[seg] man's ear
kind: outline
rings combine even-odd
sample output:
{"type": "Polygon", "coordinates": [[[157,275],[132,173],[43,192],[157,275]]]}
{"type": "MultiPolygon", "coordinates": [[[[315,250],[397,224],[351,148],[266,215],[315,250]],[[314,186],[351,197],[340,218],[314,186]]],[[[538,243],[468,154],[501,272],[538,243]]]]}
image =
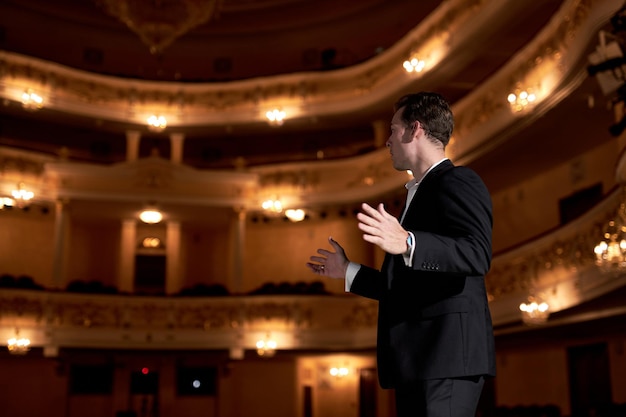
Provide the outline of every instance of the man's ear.
{"type": "Polygon", "coordinates": [[[414,121],[411,127],[413,137],[414,136],[416,135],[418,130],[421,126],[420,122],[419,121],[414,121]]]}

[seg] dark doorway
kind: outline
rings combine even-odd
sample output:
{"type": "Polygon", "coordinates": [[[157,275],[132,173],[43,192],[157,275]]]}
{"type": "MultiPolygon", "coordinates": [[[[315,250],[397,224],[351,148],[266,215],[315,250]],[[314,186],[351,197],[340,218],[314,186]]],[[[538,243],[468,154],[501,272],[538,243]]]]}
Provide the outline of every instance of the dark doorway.
{"type": "Polygon", "coordinates": [[[136,255],[135,262],[135,281],[134,283],[135,293],[142,294],[165,294],[166,263],[166,255],[136,255]]]}
{"type": "Polygon", "coordinates": [[[312,387],[310,386],[304,386],[303,389],[303,417],[313,417],[313,406],[312,391],[312,387]]]}
{"type": "Polygon", "coordinates": [[[360,369],[359,382],[359,417],[376,417],[377,413],[377,391],[376,368],[364,368],[360,369]]]}
{"type": "Polygon", "coordinates": [[[609,407],[612,401],[608,347],[606,343],[570,347],[567,351],[568,359],[571,412],[571,417],[598,415],[600,411],[609,407]]]}

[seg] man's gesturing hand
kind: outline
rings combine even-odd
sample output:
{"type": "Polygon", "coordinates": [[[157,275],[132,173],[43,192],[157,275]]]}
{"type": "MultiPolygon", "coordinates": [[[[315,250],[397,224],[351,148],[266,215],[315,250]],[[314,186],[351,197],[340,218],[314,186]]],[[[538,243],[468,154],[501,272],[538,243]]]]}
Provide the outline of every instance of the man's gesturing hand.
{"type": "Polygon", "coordinates": [[[387,212],[381,202],[376,210],[367,204],[363,203],[362,208],[363,212],[357,214],[358,226],[360,230],[364,232],[363,239],[378,246],[386,252],[392,254],[399,254],[404,253],[407,249],[407,242],[408,232],[403,228],[395,217],[387,212]]]}
{"type": "Polygon", "coordinates": [[[306,264],[309,269],[315,273],[320,275],[327,276],[331,278],[344,278],[345,276],[349,261],[342,246],[331,237],[329,237],[329,244],[335,249],[335,253],[324,249],[318,249],[317,253],[322,256],[310,256],[311,261],[306,264]]]}

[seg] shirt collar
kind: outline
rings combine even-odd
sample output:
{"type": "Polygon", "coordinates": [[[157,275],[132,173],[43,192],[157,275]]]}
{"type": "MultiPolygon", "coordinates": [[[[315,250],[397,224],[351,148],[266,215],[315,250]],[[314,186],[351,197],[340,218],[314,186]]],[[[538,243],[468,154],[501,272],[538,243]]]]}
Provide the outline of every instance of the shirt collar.
{"type": "Polygon", "coordinates": [[[419,185],[425,176],[433,169],[441,163],[449,159],[450,158],[444,158],[439,161],[433,164],[424,174],[419,180],[415,178],[414,178],[405,184],[405,188],[408,190],[419,185]]]}

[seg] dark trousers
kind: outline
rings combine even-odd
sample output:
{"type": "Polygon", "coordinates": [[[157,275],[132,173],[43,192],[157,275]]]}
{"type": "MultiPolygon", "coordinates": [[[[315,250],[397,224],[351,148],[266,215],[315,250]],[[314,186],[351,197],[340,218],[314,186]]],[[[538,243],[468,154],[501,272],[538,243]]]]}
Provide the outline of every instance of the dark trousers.
{"type": "Polygon", "coordinates": [[[397,417],[474,417],[485,379],[481,376],[476,377],[445,379],[425,380],[396,387],[395,392],[397,417]]]}

